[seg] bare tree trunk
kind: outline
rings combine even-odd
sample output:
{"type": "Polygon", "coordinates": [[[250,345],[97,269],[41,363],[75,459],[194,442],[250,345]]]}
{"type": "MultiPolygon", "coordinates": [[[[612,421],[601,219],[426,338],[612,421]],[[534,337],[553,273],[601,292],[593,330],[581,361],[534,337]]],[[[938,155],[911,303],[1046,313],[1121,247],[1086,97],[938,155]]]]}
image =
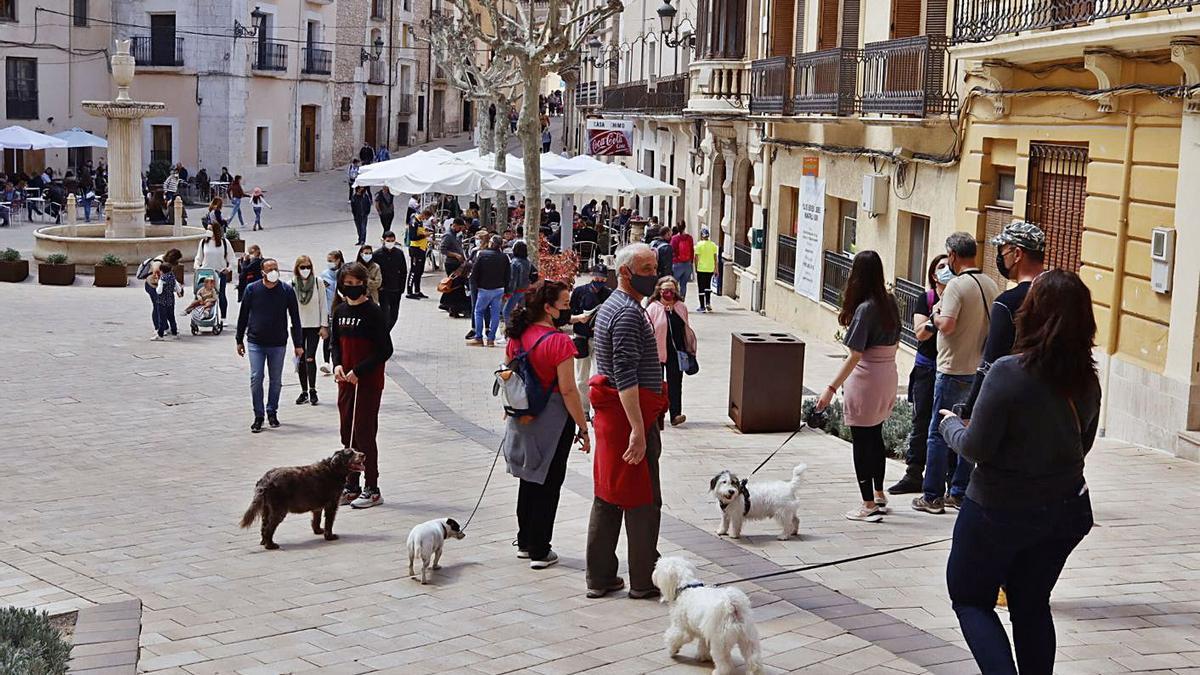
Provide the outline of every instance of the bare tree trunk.
{"type": "Polygon", "coordinates": [[[518,124],[518,134],[521,140],[525,178],[525,237],[531,244],[529,254],[531,262],[536,266],[540,249],[540,201],[541,197],[540,164],[541,136],[538,97],[541,82],[540,69],[528,66],[525,70],[524,91],[522,103],[522,110],[518,124]]]}
{"type": "MultiPolygon", "coordinates": [[[[507,101],[498,98],[492,101],[496,108],[496,122],[494,132],[494,143],[495,151],[493,169],[502,172],[506,171],[507,148],[509,136],[509,129],[508,106],[507,101]]],[[[497,207],[498,221],[497,231],[502,232],[508,229],[509,224],[507,207],[508,199],[507,192],[498,192],[497,207]]]]}

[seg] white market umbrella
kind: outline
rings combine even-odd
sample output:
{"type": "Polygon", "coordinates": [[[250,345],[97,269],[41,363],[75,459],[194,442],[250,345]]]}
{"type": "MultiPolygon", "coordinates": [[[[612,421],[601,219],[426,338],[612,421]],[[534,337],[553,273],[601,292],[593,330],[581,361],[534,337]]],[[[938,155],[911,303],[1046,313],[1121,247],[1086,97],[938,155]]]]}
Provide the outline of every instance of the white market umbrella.
{"type": "Polygon", "coordinates": [[[680,192],[678,188],[670,184],[617,164],[605,164],[601,167],[588,170],[543,184],[543,192],[547,194],[572,195],[603,195],[676,196],[680,192]]]}
{"type": "Polygon", "coordinates": [[[360,175],[354,185],[386,185],[393,193],[410,194],[441,193],[461,196],[493,191],[518,191],[524,189],[524,181],[516,176],[459,162],[447,162],[438,164],[430,164],[415,172],[374,172],[366,176],[360,175]]]}
{"type": "MultiPolygon", "coordinates": [[[[365,165],[360,168],[359,178],[376,174],[383,175],[398,175],[420,170],[454,157],[454,154],[442,148],[435,148],[431,150],[419,150],[401,157],[365,165]]],[[[378,185],[383,183],[362,183],[366,185],[378,185]]]]}
{"type": "Polygon", "coordinates": [[[66,142],[69,148],[89,147],[108,148],[108,140],[90,133],[80,128],[76,127],[69,130],[53,134],[54,137],[66,142]]]}
{"type": "Polygon", "coordinates": [[[52,136],[33,131],[15,124],[0,130],[0,149],[37,150],[55,148],[68,148],[67,142],[52,136]]]}

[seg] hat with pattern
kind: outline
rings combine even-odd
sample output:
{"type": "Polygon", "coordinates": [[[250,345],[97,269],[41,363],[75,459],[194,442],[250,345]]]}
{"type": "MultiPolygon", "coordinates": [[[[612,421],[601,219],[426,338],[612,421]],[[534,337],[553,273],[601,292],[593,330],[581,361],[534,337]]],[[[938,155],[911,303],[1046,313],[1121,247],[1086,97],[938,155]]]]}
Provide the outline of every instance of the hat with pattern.
{"type": "Polygon", "coordinates": [[[1045,247],[1045,235],[1041,228],[1025,221],[1017,220],[1006,225],[1001,233],[991,239],[991,243],[995,245],[1011,244],[1023,249],[1034,251],[1043,251],[1045,247]]]}

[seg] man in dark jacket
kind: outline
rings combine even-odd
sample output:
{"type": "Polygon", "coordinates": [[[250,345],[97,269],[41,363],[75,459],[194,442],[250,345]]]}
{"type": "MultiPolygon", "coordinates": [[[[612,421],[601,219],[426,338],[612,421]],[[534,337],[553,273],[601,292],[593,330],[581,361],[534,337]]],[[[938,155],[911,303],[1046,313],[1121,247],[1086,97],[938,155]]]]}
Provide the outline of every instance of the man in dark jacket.
{"type": "MultiPolygon", "coordinates": [[[[608,268],[601,263],[592,267],[590,283],[575,288],[571,294],[570,303],[574,335],[573,339],[576,349],[575,372],[577,385],[580,392],[587,392],[592,369],[592,340],[594,333],[592,312],[607,300],[612,291],[607,284],[608,268]]],[[[590,403],[587,396],[581,396],[584,410],[590,418],[590,403]]]]}
{"type": "Polygon", "coordinates": [[[291,286],[281,281],[277,262],[273,259],[265,259],[262,265],[263,279],[250,285],[243,296],[236,333],[237,352],[240,357],[249,353],[251,368],[251,390],[254,415],[251,431],[257,433],[261,432],[265,414],[272,428],[280,426],[277,413],[282,381],[281,377],[289,334],[288,326],[289,318],[291,323],[290,334],[296,356],[304,356],[303,341],[297,298],[291,286]],[[269,389],[265,406],[263,400],[263,379],[269,379],[269,389]]]}
{"type": "Polygon", "coordinates": [[[363,146],[360,149],[358,156],[362,165],[366,165],[371,163],[375,156],[375,152],[370,145],[364,142],[363,146]]]}
{"type": "Polygon", "coordinates": [[[657,258],[657,272],[659,277],[672,276],[674,252],[670,244],[671,234],[671,229],[667,226],[663,226],[659,229],[658,237],[652,241],[651,246],[655,253],[657,258]]]}
{"type": "Polygon", "coordinates": [[[397,245],[395,234],[390,230],[383,233],[383,246],[374,252],[373,261],[379,265],[382,281],[379,293],[380,306],[383,311],[389,331],[393,328],[398,319],[400,301],[404,291],[408,276],[407,262],[404,254],[397,245]]]}
{"type": "Polygon", "coordinates": [[[354,193],[351,199],[351,209],[354,219],[357,232],[357,239],[356,246],[364,246],[366,241],[367,220],[371,211],[372,205],[371,197],[365,186],[359,186],[354,188],[354,193]]]}
{"type": "Polygon", "coordinates": [[[471,281],[477,295],[474,307],[474,327],[475,335],[470,344],[477,346],[484,345],[484,317],[487,313],[487,346],[494,346],[497,329],[501,317],[503,296],[509,284],[510,264],[508,259],[500,249],[500,237],[493,236],[487,243],[485,249],[478,251],[471,273],[471,281]]]}

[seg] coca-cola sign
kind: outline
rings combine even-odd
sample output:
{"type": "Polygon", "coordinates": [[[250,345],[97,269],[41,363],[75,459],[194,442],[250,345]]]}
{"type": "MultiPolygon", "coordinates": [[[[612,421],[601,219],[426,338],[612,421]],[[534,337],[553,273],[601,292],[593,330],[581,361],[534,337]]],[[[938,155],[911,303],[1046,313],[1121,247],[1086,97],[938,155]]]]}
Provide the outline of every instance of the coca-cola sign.
{"type": "Polygon", "coordinates": [[[633,156],[632,140],[633,121],[622,120],[588,119],[586,127],[587,139],[587,154],[595,156],[633,156]]]}

